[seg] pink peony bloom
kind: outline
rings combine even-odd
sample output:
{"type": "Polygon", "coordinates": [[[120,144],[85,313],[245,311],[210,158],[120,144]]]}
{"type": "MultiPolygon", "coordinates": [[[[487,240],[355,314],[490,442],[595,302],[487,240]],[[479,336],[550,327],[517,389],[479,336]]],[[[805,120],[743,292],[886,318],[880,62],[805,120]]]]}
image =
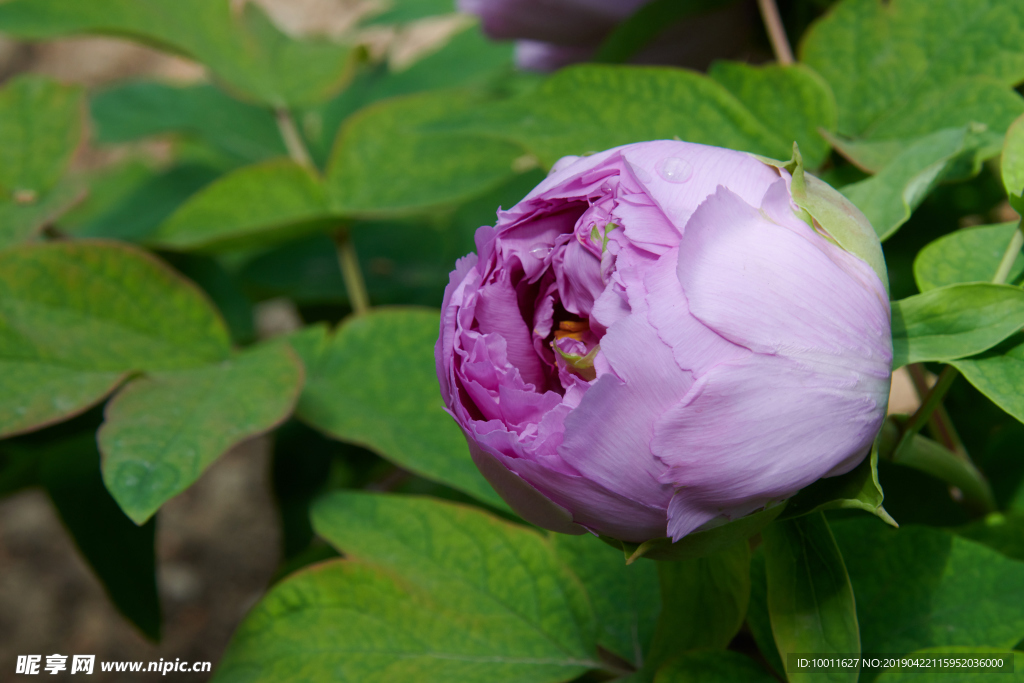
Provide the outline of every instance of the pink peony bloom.
{"type": "MultiPolygon", "coordinates": [[[[456,0],[459,11],[479,15],[484,32],[494,40],[516,40],[516,62],[522,68],[535,71],[552,71],[570,64],[590,60],[615,28],[652,0],[456,0]]],[[[743,3],[728,3],[720,7],[688,16],[684,21],[668,26],[648,45],[644,46],[630,61],[647,64],[668,64],[704,70],[716,58],[728,57],[744,50],[747,41],[758,22],[758,15],[743,3]]]]}
{"type": "Polygon", "coordinates": [[[465,433],[474,461],[496,490],[525,520],[560,533],[592,532],[634,542],[668,536],[675,540],[705,526],[740,517],[785,499],[818,479],[848,472],[866,457],[887,409],[891,357],[890,314],[885,285],[866,260],[881,263],[879,247],[865,218],[829,186],[806,175],[808,190],[831,203],[826,225],[811,224],[794,201],[792,175],[745,153],[677,141],[652,141],[558,161],[548,178],[514,207],[498,213],[495,227],[481,227],[476,234],[477,253],[459,260],[445,294],[435,362],[446,407],[465,433]],[[867,240],[872,254],[856,255],[836,245],[851,230],[867,240]]]}

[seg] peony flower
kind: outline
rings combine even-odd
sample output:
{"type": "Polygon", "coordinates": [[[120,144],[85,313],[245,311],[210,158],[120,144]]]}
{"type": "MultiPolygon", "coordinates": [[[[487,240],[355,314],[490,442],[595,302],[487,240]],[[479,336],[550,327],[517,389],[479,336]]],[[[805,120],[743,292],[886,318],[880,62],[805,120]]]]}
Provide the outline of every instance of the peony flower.
{"type": "Polygon", "coordinates": [[[841,195],[793,164],[782,168],[745,153],[677,141],[655,141],[628,145],[589,156],[563,158],[527,197],[476,233],[477,253],[460,259],[446,289],[435,356],[442,394],[448,410],[465,433],[474,462],[498,492],[525,520],[567,534],[590,531],[633,543],[668,536],[674,539],[779,503],[818,479],[848,472],[867,455],[886,412],[891,362],[890,315],[880,248],[868,221],[841,195]]]}
{"type": "MultiPolygon", "coordinates": [[[[480,16],[484,32],[495,40],[516,40],[516,62],[521,68],[537,71],[551,71],[570,64],[589,60],[618,25],[633,15],[652,0],[456,0],[459,11],[480,16]]],[[[757,22],[757,15],[741,3],[726,6],[692,15],[674,26],[670,26],[630,60],[640,63],[677,65],[704,70],[714,58],[726,57],[741,51],[757,22]]]]}

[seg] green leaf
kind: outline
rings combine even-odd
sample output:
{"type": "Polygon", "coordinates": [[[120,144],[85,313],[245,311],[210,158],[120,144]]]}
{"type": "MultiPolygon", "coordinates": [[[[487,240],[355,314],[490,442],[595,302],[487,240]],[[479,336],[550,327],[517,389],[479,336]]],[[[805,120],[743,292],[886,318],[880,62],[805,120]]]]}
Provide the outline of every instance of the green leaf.
{"type": "Polygon", "coordinates": [[[97,436],[103,456],[103,477],[109,490],[126,514],[139,525],[145,522],[168,500],[190,486],[214,460],[241,441],[267,431],[284,421],[291,413],[302,387],[303,375],[301,364],[287,345],[275,344],[258,348],[217,364],[193,369],[154,373],[130,383],[116,395],[106,408],[105,421],[97,436]]]}
{"type": "Polygon", "coordinates": [[[919,100],[933,92],[979,76],[987,77],[1009,88],[1024,80],[1024,5],[1003,0],[844,0],[808,31],[801,45],[801,58],[830,82],[839,106],[839,133],[857,137],[888,120],[896,121],[920,106],[919,100]]]}
{"type": "Polygon", "coordinates": [[[351,72],[357,52],[349,47],[326,40],[296,40],[287,36],[274,26],[259,7],[248,2],[238,10],[226,0],[13,0],[0,6],[0,30],[14,37],[28,39],[46,39],[68,34],[95,33],[127,37],[191,57],[207,65],[218,79],[245,96],[273,106],[302,106],[324,101],[343,87],[351,72]]]}
{"type": "Polygon", "coordinates": [[[830,151],[830,146],[818,130],[835,131],[837,115],[835,100],[827,83],[816,73],[805,65],[797,64],[785,66],[775,64],[754,66],[739,62],[717,61],[708,70],[709,77],[724,87],[761,121],[766,122],[780,138],[798,143],[806,166],[811,169],[817,168],[825,161],[830,151]]]}
{"type": "MultiPolygon", "coordinates": [[[[1024,652],[1009,652],[1007,648],[977,647],[943,647],[941,648],[927,648],[910,653],[907,657],[926,659],[961,654],[973,659],[979,656],[990,655],[994,658],[1013,658],[1012,674],[1000,676],[997,680],[1007,683],[1021,683],[1024,679],[1024,652]]],[[[954,668],[934,672],[942,676],[934,679],[947,683],[991,683],[994,671],[959,671],[954,668]]],[[[914,683],[924,680],[920,669],[906,668],[902,670],[889,670],[882,672],[878,679],[879,683],[914,683]]]]}
{"type": "Polygon", "coordinates": [[[441,89],[497,86],[504,87],[513,75],[513,43],[509,41],[496,42],[488,39],[476,25],[471,25],[455,35],[442,49],[425,56],[406,68],[397,71],[384,64],[378,64],[363,70],[344,91],[325,105],[307,112],[301,117],[302,130],[310,144],[311,152],[318,162],[326,161],[338,130],[344,120],[362,108],[382,99],[441,89]]]}
{"type": "Polygon", "coordinates": [[[84,94],[81,87],[61,85],[47,79],[30,76],[22,76],[11,81],[0,90],[0,187],[6,199],[38,198],[57,183],[67,167],[81,137],[84,94]]]}
{"type": "Polygon", "coordinates": [[[0,198],[0,248],[26,241],[38,234],[42,228],[53,223],[83,199],[85,195],[83,188],[76,182],[60,182],[54,187],[29,201],[4,198],[0,198]]]}
{"type": "Polygon", "coordinates": [[[439,330],[439,314],[434,310],[409,308],[377,308],[369,314],[348,318],[315,357],[297,347],[306,364],[308,379],[297,409],[298,416],[312,426],[337,439],[367,447],[398,465],[424,477],[450,486],[501,509],[508,508],[479,472],[471,459],[461,430],[446,412],[438,389],[433,349],[439,330]]]}
{"type": "Polygon", "coordinates": [[[559,558],[579,577],[588,593],[597,619],[597,641],[600,646],[640,668],[644,663],[662,604],[657,567],[653,562],[636,562],[628,566],[624,561],[622,553],[588,534],[578,536],[552,534],[551,541],[559,558]]]}
{"type": "Polygon", "coordinates": [[[325,201],[323,188],[315,172],[286,158],[241,168],[219,179],[196,194],[170,216],[149,239],[157,247],[177,250],[220,249],[257,246],[281,241],[335,224],[325,201]]]}
{"type": "Polygon", "coordinates": [[[39,460],[39,478],[54,503],[61,518],[82,554],[93,569],[116,607],[150,639],[157,640],[161,631],[160,607],[156,584],[155,539],[155,521],[139,527],[126,517],[104,487],[99,468],[100,458],[94,434],[90,432],[47,445],[35,453],[39,460]]]}
{"type": "Polygon", "coordinates": [[[600,664],[596,657],[594,616],[581,585],[559,561],[551,545],[537,532],[494,518],[480,510],[424,498],[340,491],[323,499],[313,509],[315,530],[355,560],[329,562],[300,573],[274,588],[241,625],[218,671],[218,681],[341,680],[389,683],[431,681],[500,682],[504,681],[565,682],[600,664]]]}
{"type": "MultiPolygon", "coordinates": [[[[995,224],[961,229],[932,241],[919,252],[913,263],[914,276],[919,290],[923,292],[947,285],[972,282],[990,282],[997,270],[1008,244],[1018,228],[1018,222],[995,224]]],[[[1024,272],[1024,255],[1019,255],[1013,264],[1007,282],[1015,282],[1024,272]]]]}
{"type": "Polygon", "coordinates": [[[887,523],[896,526],[895,522],[882,506],[884,496],[879,482],[877,473],[878,447],[877,442],[873,447],[870,455],[851,471],[839,476],[823,478],[803,489],[788,501],[785,509],[778,519],[783,520],[830,509],[859,509],[872,513],[887,523]]]}
{"type": "MultiPolygon", "coordinates": [[[[763,531],[768,609],[775,643],[784,662],[790,653],[861,653],[861,646],[854,595],[843,559],[823,514],[819,512],[793,520],[777,521],[763,531]]],[[[792,683],[800,681],[857,681],[857,670],[823,674],[806,674],[787,672],[787,679],[792,683]]]]}
{"type": "Polygon", "coordinates": [[[364,23],[368,25],[381,24],[392,24],[405,23],[434,16],[450,14],[454,9],[453,4],[447,0],[391,0],[385,4],[387,9],[383,12],[372,17],[364,23]]]}
{"type": "Polygon", "coordinates": [[[1017,334],[995,349],[975,357],[956,360],[951,362],[973,385],[1001,408],[1018,420],[1024,423],[1024,393],[1020,390],[1024,383],[1024,335],[1017,334]]]}
{"type": "Polygon", "coordinates": [[[229,338],[223,323],[202,292],[148,254],[122,244],[82,241],[19,246],[0,252],[0,436],[28,431],[72,417],[104,398],[130,371],[179,369],[201,365],[228,357],[229,338]]]}
{"type": "Polygon", "coordinates": [[[682,69],[596,65],[581,65],[560,70],[546,80],[536,91],[515,99],[485,106],[464,117],[451,117],[448,127],[514,140],[530,150],[547,168],[563,156],[584,154],[638,141],[679,138],[688,141],[747,151],[773,158],[787,158],[792,148],[792,142],[772,130],[721,85],[703,75],[682,69]]]}
{"type": "Polygon", "coordinates": [[[369,217],[400,215],[459,203],[499,186],[514,176],[517,170],[524,171],[537,166],[527,158],[522,168],[517,163],[524,151],[516,144],[462,131],[428,130],[428,125],[471,110],[474,100],[472,94],[456,91],[434,91],[390,100],[365,108],[347,120],[339,134],[327,170],[327,190],[333,210],[342,214],[369,217]]]}
{"type": "Polygon", "coordinates": [[[670,538],[652,539],[640,544],[630,543],[611,539],[601,538],[615,547],[622,547],[629,564],[643,557],[658,560],[682,561],[703,557],[724,551],[740,541],[745,541],[760,531],[783,512],[785,504],[778,504],[773,506],[703,531],[692,532],[674,543],[670,538]]]}
{"type": "Polygon", "coordinates": [[[199,191],[215,180],[220,173],[206,165],[188,163],[176,166],[152,176],[133,188],[119,201],[83,224],[76,226],[75,234],[80,237],[107,238],[133,242],[142,242],[148,238],[180,207],[199,191]]]}
{"type": "Polygon", "coordinates": [[[1013,123],[1007,133],[1001,163],[1001,171],[1005,188],[1012,204],[1019,213],[1024,213],[1024,114],[1013,123]]]}
{"type": "Polygon", "coordinates": [[[747,616],[747,625],[761,655],[769,666],[777,675],[780,680],[785,680],[785,666],[782,661],[773,636],[768,608],[767,595],[767,582],[763,543],[752,553],[750,566],[751,592],[747,616]]]}
{"type": "Polygon", "coordinates": [[[150,81],[138,81],[115,85],[94,95],[90,104],[98,143],[124,143],[155,135],[178,134],[194,137],[223,152],[239,164],[252,163],[287,154],[272,113],[266,109],[242,103],[209,84],[179,87],[150,81]]]}
{"type": "Polygon", "coordinates": [[[649,666],[658,667],[679,653],[702,649],[725,650],[745,621],[750,595],[750,549],[745,539],[715,554],[679,562],[658,562],[657,566],[661,583],[662,609],[651,646],[649,666]]]}
{"type": "Polygon", "coordinates": [[[740,681],[747,683],[771,683],[776,680],[767,670],[745,655],[730,650],[720,652],[697,652],[685,653],[658,671],[653,683],[734,683],[740,681]]]}
{"type": "Polygon", "coordinates": [[[891,161],[874,176],[842,188],[841,192],[863,211],[883,241],[892,235],[910,216],[912,212],[944,177],[958,169],[958,162],[966,157],[976,162],[974,152],[985,143],[985,138],[969,128],[945,129],[920,138],[893,157],[891,161]]]}
{"type": "Polygon", "coordinates": [[[841,153],[863,170],[875,173],[893,161],[895,157],[923,137],[944,129],[969,127],[983,131],[984,142],[976,153],[977,160],[987,159],[998,154],[1002,145],[1002,138],[1010,125],[1024,110],[1024,98],[1004,84],[989,78],[977,77],[957,82],[943,88],[926,92],[902,108],[896,116],[887,118],[871,128],[863,137],[848,139],[829,135],[825,135],[841,153]]]}
{"type": "Polygon", "coordinates": [[[928,361],[946,361],[973,355],[986,351],[1024,327],[1024,291],[1017,287],[984,283],[970,283],[944,286],[892,303],[893,369],[912,363],[928,361]]]}
{"type": "MultiPolygon", "coordinates": [[[[905,654],[925,647],[982,646],[1010,648],[1024,637],[1024,615],[1019,607],[1024,599],[1024,563],[1009,560],[995,551],[945,531],[921,526],[905,526],[898,530],[886,527],[868,518],[834,521],[832,528],[843,554],[856,597],[863,653],[905,654]]],[[[865,670],[861,680],[872,680],[877,673],[865,670]]]]}
{"type": "Polygon", "coordinates": [[[1024,561],[1024,511],[1012,511],[1007,513],[993,512],[982,519],[953,529],[956,534],[963,537],[986,546],[1013,560],[1024,561]]]}

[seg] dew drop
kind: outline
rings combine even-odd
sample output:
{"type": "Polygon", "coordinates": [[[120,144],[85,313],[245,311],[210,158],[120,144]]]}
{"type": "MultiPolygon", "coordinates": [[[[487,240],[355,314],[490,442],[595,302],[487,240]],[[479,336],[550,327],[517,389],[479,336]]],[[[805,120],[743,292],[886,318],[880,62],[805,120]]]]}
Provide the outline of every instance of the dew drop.
{"type": "Polygon", "coordinates": [[[627,163],[637,179],[644,183],[649,183],[652,179],[651,175],[646,170],[639,166],[627,161],[627,163]]]}
{"type": "Polygon", "coordinates": [[[691,178],[693,171],[692,167],[686,160],[676,157],[669,157],[663,159],[657,163],[656,170],[659,176],[667,182],[674,183],[683,183],[687,181],[691,178]]]}
{"type": "Polygon", "coordinates": [[[542,260],[548,256],[552,250],[552,247],[540,244],[536,244],[529,249],[529,253],[537,259],[542,260]]]}

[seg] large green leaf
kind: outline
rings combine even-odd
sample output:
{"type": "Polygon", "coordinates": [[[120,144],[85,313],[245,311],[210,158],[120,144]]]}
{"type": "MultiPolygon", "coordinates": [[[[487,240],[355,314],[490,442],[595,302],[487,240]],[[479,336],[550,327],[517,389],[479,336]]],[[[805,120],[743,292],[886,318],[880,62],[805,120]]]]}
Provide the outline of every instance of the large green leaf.
{"type": "Polygon", "coordinates": [[[627,566],[621,552],[588,534],[576,536],[553,533],[551,540],[558,556],[581,580],[589,595],[597,620],[597,641],[599,645],[639,668],[644,665],[662,603],[657,568],[653,562],[637,562],[627,566]]]}
{"type": "Polygon", "coordinates": [[[119,84],[93,95],[90,105],[97,143],[121,143],[161,134],[180,134],[195,137],[242,163],[252,163],[287,154],[272,113],[266,109],[243,103],[230,97],[210,84],[179,87],[151,81],[137,81],[119,84]]]}
{"type": "Polygon", "coordinates": [[[837,113],[835,100],[828,86],[820,76],[808,67],[798,64],[784,66],[775,64],[754,66],[739,62],[718,61],[713,64],[708,73],[709,77],[723,86],[781,138],[798,143],[806,168],[815,169],[825,161],[831,149],[819,131],[834,131],[837,123],[837,113]]]}
{"type": "Polygon", "coordinates": [[[365,315],[349,318],[330,339],[296,346],[306,364],[308,380],[297,409],[298,416],[312,426],[340,440],[365,446],[412,472],[460,490],[490,504],[506,510],[505,505],[477,469],[470,457],[462,432],[445,410],[438,388],[433,349],[439,330],[439,313],[430,309],[402,308],[382,308],[365,315]]]}
{"type": "MultiPolygon", "coordinates": [[[[1024,563],[1008,559],[995,551],[945,531],[921,526],[907,526],[895,531],[867,518],[835,521],[832,525],[836,540],[843,553],[857,600],[857,611],[864,653],[904,654],[926,647],[963,646],[985,646],[1010,648],[1024,637],[1024,614],[1019,607],[1024,601],[1024,563]]],[[[861,680],[870,680],[878,673],[865,670],[861,680]]]]}
{"type": "Polygon", "coordinates": [[[61,85],[49,80],[30,76],[22,76],[11,81],[0,90],[0,187],[5,199],[24,197],[38,197],[53,186],[63,174],[81,138],[84,92],[80,87],[61,85]]]}
{"type": "Polygon", "coordinates": [[[920,107],[921,98],[972,77],[985,76],[1008,87],[1024,81],[1024,5],[1008,0],[844,0],[808,31],[801,46],[801,59],[819,72],[831,84],[839,106],[839,133],[856,137],[888,122],[907,118],[907,114],[920,107]]]}
{"type": "Polygon", "coordinates": [[[148,240],[156,246],[177,250],[188,250],[248,246],[285,240],[292,236],[334,224],[324,196],[324,191],[319,178],[315,172],[291,160],[281,159],[244,167],[219,179],[195,195],[170,216],[148,240]]]}
{"type": "Polygon", "coordinates": [[[107,238],[139,243],[147,239],[180,207],[199,191],[218,178],[219,173],[209,166],[191,163],[178,165],[150,177],[134,187],[106,210],[100,212],[84,223],[75,226],[75,234],[80,237],[107,238]]]}
{"type": "Polygon", "coordinates": [[[41,229],[54,222],[82,200],[85,195],[84,189],[77,182],[68,181],[59,183],[39,196],[25,195],[25,199],[21,200],[0,196],[0,248],[23,242],[38,234],[41,229]]]}
{"type": "Polygon", "coordinates": [[[529,682],[566,681],[601,665],[596,656],[594,615],[580,583],[560,561],[550,544],[536,532],[497,519],[477,509],[440,502],[435,499],[339,491],[316,504],[312,516],[317,532],[355,560],[330,562],[299,574],[276,587],[243,623],[221,665],[217,681],[346,680],[385,683],[433,681],[529,682]]]}
{"type": "Polygon", "coordinates": [[[229,335],[215,309],[199,290],[151,256],[126,245],[96,241],[81,241],[19,246],[0,253],[0,436],[19,433],[68,418],[88,408],[109,393],[131,370],[169,370],[194,367],[226,358],[229,352],[229,335]]]}
{"type": "Polygon", "coordinates": [[[882,241],[887,239],[909,218],[912,212],[944,177],[961,171],[960,162],[967,158],[973,168],[976,150],[985,143],[986,138],[968,127],[941,130],[918,139],[899,153],[873,177],[845,186],[840,190],[867,216],[882,241]]]}
{"type": "Polygon", "coordinates": [[[363,107],[383,99],[445,88],[467,88],[494,84],[503,86],[513,75],[513,43],[489,40],[476,25],[467,27],[456,35],[441,49],[420,59],[404,69],[395,69],[386,64],[369,65],[357,75],[349,86],[330,102],[305,113],[301,119],[305,136],[310,142],[311,152],[318,161],[326,161],[338,130],[344,120],[363,107]]]}
{"type": "Polygon", "coordinates": [[[108,489],[128,516],[138,524],[145,522],[169,499],[189,487],[216,458],[241,441],[266,431],[281,423],[290,415],[302,387],[303,371],[299,361],[288,345],[276,344],[258,348],[217,364],[192,369],[154,373],[131,382],[115,396],[106,409],[106,419],[97,436],[103,456],[103,475],[108,489]]]}
{"type": "MultiPolygon", "coordinates": [[[[767,589],[767,600],[772,632],[783,662],[792,653],[845,654],[860,653],[861,646],[854,595],[843,559],[823,514],[819,512],[791,520],[777,521],[763,531],[767,589]]],[[[793,683],[804,681],[857,681],[857,670],[810,674],[787,671],[787,679],[793,683]]]]}
{"type": "Polygon", "coordinates": [[[978,356],[956,360],[951,362],[975,387],[1008,413],[1024,423],[1024,346],[1024,335],[1019,334],[1012,337],[998,347],[978,356]]]}
{"type": "Polygon", "coordinates": [[[652,672],[679,653],[702,649],[725,650],[745,621],[750,595],[750,551],[745,539],[715,554],[679,562],[657,562],[661,583],[662,609],[650,649],[649,667],[652,672]]]}
{"type": "Polygon", "coordinates": [[[61,85],[46,79],[30,76],[20,76],[7,83],[0,91],[0,248],[26,240],[69,209],[82,198],[82,189],[75,183],[58,183],[68,166],[81,137],[84,94],[80,87],[61,85]]]}
{"type": "Polygon", "coordinates": [[[888,118],[873,127],[862,137],[850,139],[825,134],[841,153],[865,171],[877,172],[893,161],[895,157],[925,136],[944,129],[969,127],[981,131],[982,141],[975,155],[976,159],[986,159],[998,154],[1002,143],[1002,137],[1010,125],[1024,110],[1024,98],[1013,90],[990,78],[978,77],[957,82],[947,87],[922,94],[893,118],[888,118]]]}
{"type": "Polygon", "coordinates": [[[1024,327],[1024,291],[1017,287],[984,283],[950,285],[930,290],[892,303],[893,369],[906,364],[927,361],[944,361],[978,354],[991,348],[1024,327]]]}
{"type": "Polygon", "coordinates": [[[105,488],[100,473],[100,458],[94,433],[88,433],[47,444],[33,453],[39,460],[39,479],[51,497],[60,516],[82,554],[94,570],[116,607],[151,639],[158,640],[160,633],[160,608],[156,585],[155,538],[156,524],[152,522],[139,527],[124,515],[105,488]]]}
{"type": "Polygon", "coordinates": [[[1024,511],[1013,511],[1005,514],[997,512],[988,515],[982,519],[954,529],[955,533],[968,539],[985,545],[999,552],[1006,557],[1016,560],[1024,561],[1024,511]]]}
{"type": "Polygon", "coordinates": [[[772,130],[724,87],[701,74],[681,69],[583,65],[563,69],[547,79],[536,91],[512,100],[483,107],[462,118],[455,117],[447,126],[500,137],[520,143],[538,157],[544,166],[549,167],[561,156],[586,154],[633,142],[673,138],[747,151],[773,158],[788,158],[794,141],[772,130]]]}
{"type": "Polygon", "coordinates": [[[519,145],[478,134],[459,131],[429,130],[430,125],[471,110],[475,102],[473,94],[456,91],[434,91],[385,101],[365,108],[348,119],[339,133],[327,170],[327,190],[332,209],[341,214],[371,217],[411,213],[428,208],[454,205],[501,185],[515,175],[516,169],[529,170],[532,166],[528,163],[520,168],[516,163],[524,154],[519,145]]]}
{"type": "MultiPolygon", "coordinates": [[[[919,251],[913,263],[914,278],[921,292],[952,284],[974,282],[990,282],[995,274],[1008,245],[1018,228],[1018,222],[1012,222],[961,229],[933,241],[919,251]]],[[[1024,271],[1024,255],[1018,255],[1008,276],[1007,282],[1015,283],[1024,271]]]]}
{"type": "Polygon", "coordinates": [[[1024,115],[1021,115],[1007,132],[1001,163],[1001,170],[1004,184],[1011,203],[1019,213],[1024,213],[1024,115]]]}
{"type": "Polygon", "coordinates": [[[228,0],[13,0],[0,5],[0,31],[19,38],[42,39],[77,33],[97,33],[128,37],[189,56],[207,65],[218,78],[245,96],[273,106],[302,106],[326,100],[342,87],[350,74],[356,53],[350,47],[323,40],[298,40],[288,37],[272,24],[262,9],[250,2],[235,8],[228,0]]]}
{"type": "Polygon", "coordinates": [[[719,652],[693,652],[683,654],[658,671],[653,683],[736,683],[741,681],[745,683],[771,683],[776,680],[767,670],[745,655],[731,651],[719,652]]]}

